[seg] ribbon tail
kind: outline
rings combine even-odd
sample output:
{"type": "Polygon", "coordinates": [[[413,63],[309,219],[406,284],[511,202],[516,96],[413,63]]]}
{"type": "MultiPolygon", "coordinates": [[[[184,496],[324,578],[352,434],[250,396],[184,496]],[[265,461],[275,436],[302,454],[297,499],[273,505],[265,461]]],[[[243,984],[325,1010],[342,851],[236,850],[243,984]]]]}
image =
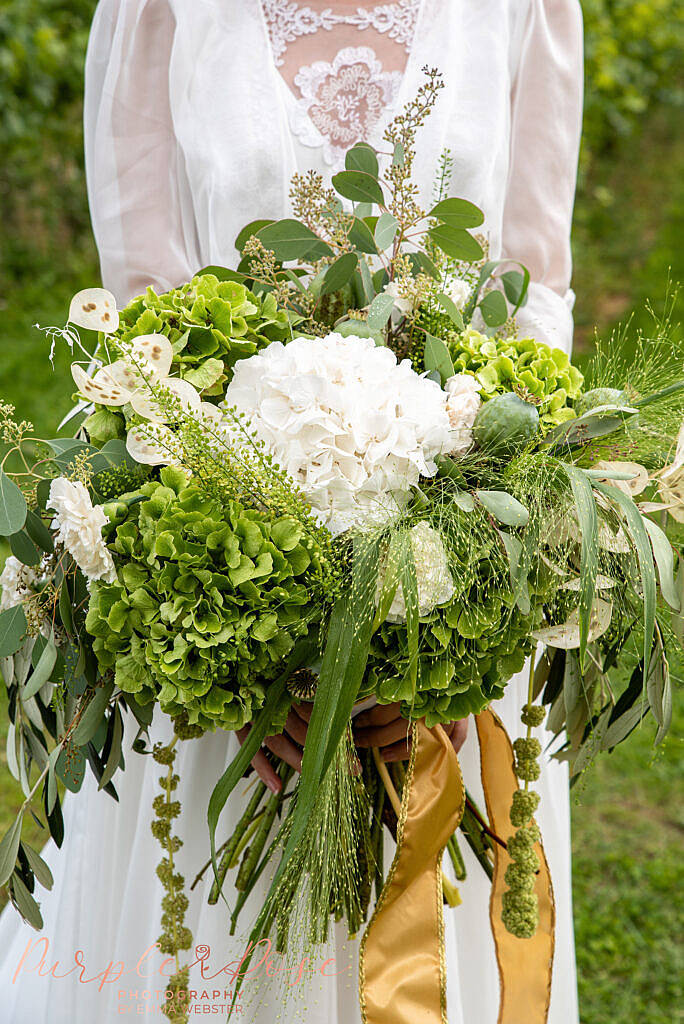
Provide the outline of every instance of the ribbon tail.
{"type": "MultiPolygon", "coordinates": [[[[538,843],[534,846],[540,866],[535,885],[539,907],[539,926],[534,936],[527,939],[516,938],[505,929],[501,919],[503,892],[508,888],[503,878],[510,859],[505,850],[495,843],[495,862],[490,903],[490,916],[499,972],[501,996],[498,1024],[546,1024],[549,1009],[554,948],[555,907],[549,867],[542,845],[538,843]]],[[[513,793],[519,787],[514,771],[514,755],[510,739],[501,721],[490,708],[476,717],[481,759],[481,776],[490,824],[496,834],[507,842],[514,831],[509,816],[513,793]]]]}
{"type": "Polygon", "coordinates": [[[451,742],[441,727],[429,730],[422,721],[412,726],[412,746],[397,832],[397,848],[389,874],[361,943],[359,962],[359,992],[363,1024],[446,1024],[446,971],[445,966],[441,866],[443,850],[461,820],[465,797],[459,764],[451,742]]]}

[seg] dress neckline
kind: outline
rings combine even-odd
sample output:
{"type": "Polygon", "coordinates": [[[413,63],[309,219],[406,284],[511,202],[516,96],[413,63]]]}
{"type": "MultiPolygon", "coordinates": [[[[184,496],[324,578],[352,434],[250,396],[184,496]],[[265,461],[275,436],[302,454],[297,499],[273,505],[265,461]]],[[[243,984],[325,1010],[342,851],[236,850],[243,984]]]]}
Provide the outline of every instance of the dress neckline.
{"type": "Polygon", "coordinates": [[[262,29],[272,68],[278,79],[283,92],[291,133],[305,146],[322,150],[325,163],[334,171],[343,168],[343,153],[356,141],[365,141],[377,147],[381,144],[384,129],[403,101],[407,80],[413,76],[417,46],[426,0],[396,0],[390,3],[360,3],[356,0],[333,0],[324,8],[314,8],[297,0],[256,0],[260,11],[262,29]],[[361,137],[345,143],[343,147],[333,145],[319,129],[311,115],[313,90],[326,74],[345,72],[355,61],[365,64],[377,78],[375,84],[381,86],[374,101],[379,112],[376,122],[361,137]],[[382,72],[373,50],[367,47],[342,47],[331,61],[315,61],[305,69],[300,83],[302,95],[298,95],[280,70],[287,44],[304,35],[333,30],[336,25],[355,26],[360,29],[369,28],[388,35],[406,50],[406,60],[402,70],[382,72]]]}

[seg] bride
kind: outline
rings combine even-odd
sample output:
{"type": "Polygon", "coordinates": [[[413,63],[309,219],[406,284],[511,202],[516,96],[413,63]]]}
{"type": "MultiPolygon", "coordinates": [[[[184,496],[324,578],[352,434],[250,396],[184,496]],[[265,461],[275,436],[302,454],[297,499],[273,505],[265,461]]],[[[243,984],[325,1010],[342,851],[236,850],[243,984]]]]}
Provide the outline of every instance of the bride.
{"type": "MultiPolygon", "coordinates": [[[[447,84],[421,136],[415,175],[427,204],[440,154],[448,147],[455,167],[450,191],[481,206],[492,258],[508,255],[528,266],[532,277],[528,303],[518,316],[520,330],[569,351],[572,334],[569,239],[581,118],[582,36],[579,0],[308,0],[100,0],[93,25],[87,60],[85,116],[88,193],[104,282],[122,304],[151,285],[158,291],[180,284],[205,265],[235,263],[234,239],[242,225],[258,216],[280,218],[288,214],[288,182],[293,173],[313,167],[327,177],[341,167],[344,150],[360,138],[379,146],[385,124],[418,90],[424,65],[439,67],[447,84]]],[[[54,889],[43,900],[44,931],[38,936],[9,908],[0,919],[0,1024],[105,1024],[126,1015],[160,1015],[166,971],[155,947],[163,892],[154,872],[160,852],[150,830],[150,810],[159,770],[152,760],[130,752],[118,781],[119,804],[99,793],[91,777],[78,799],[65,801],[66,843],[59,852],[50,843],[45,855],[55,875],[54,889]]],[[[488,913],[488,881],[471,857],[459,907],[444,913],[450,1024],[495,1024],[500,985],[488,913]]],[[[357,946],[340,931],[320,955],[320,964],[288,964],[288,1002],[263,988],[237,1015],[256,1024],[304,1019],[312,1024],[352,1024],[360,1019],[354,961],[357,946]]],[[[539,786],[542,797],[539,819],[555,888],[556,944],[549,1021],[570,1024],[578,1020],[571,907],[568,777],[564,765],[547,761],[539,786]]],[[[236,737],[222,732],[185,743],[177,761],[182,806],[180,866],[189,885],[208,856],[206,810],[210,789],[236,751],[236,737]]],[[[242,937],[229,937],[224,908],[207,906],[208,872],[192,893],[187,917],[198,953],[190,980],[200,1012],[220,1014],[232,987],[229,962],[239,962],[242,937]]],[[[514,735],[527,681],[522,676],[512,681],[496,710],[514,735]]],[[[479,793],[478,741],[472,728],[460,754],[467,788],[479,793]]],[[[366,725],[372,742],[386,744],[397,737],[371,716],[366,725]]],[[[168,722],[154,721],[153,739],[168,736],[168,722]]],[[[226,809],[222,826],[228,829],[239,808],[226,809]]]]}

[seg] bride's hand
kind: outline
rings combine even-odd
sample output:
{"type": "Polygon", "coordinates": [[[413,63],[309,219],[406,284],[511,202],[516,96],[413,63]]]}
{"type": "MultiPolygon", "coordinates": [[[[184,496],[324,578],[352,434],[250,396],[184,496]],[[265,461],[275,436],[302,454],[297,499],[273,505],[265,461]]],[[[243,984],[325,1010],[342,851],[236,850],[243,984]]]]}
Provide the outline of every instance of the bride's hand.
{"type": "MultiPolygon", "coordinates": [[[[361,713],[354,719],[353,727],[356,746],[360,748],[376,747],[380,749],[384,762],[394,762],[408,759],[410,752],[408,734],[410,726],[406,719],[401,716],[399,703],[385,705],[376,705],[369,710],[361,713]]],[[[451,740],[454,750],[458,753],[466,739],[468,727],[468,718],[444,724],[443,728],[451,740]]]]}
{"type": "MultiPolygon", "coordinates": [[[[294,704],[289,712],[284,731],[280,734],[265,738],[263,746],[287,763],[297,772],[301,772],[303,748],[312,705],[303,703],[299,705],[294,704]]],[[[282,788],[282,781],[262,748],[255,755],[251,763],[259,777],[272,792],[279,793],[282,788]]],[[[250,730],[251,725],[237,731],[238,740],[242,746],[250,730]]]]}
{"type": "MultiPolygon", "coordinates": [[[[407,720],[400,715],[400,704],[379,705],[358,715],[353,722],[354,737],[357,748],[379,747],[384,761],[391,762],[409,759],[410,751],[407,720]]],[[[301,772],[302,755],[312,708],[312,703],[293,704],[288,716],[284,731],[278,735],[267,737],[264,741],[264,746],[298,772],[301,772]]],[[[262,748],[251,761],[252,765],[263,782],[276,794],[282,789],[282,781],[262,748]]],[[[467,737],[468,719],[446,723],[443,727],[457,753],[467,737]]],[[[236,732],[241,745],[250,731],[249,725],[236,732]]]]}

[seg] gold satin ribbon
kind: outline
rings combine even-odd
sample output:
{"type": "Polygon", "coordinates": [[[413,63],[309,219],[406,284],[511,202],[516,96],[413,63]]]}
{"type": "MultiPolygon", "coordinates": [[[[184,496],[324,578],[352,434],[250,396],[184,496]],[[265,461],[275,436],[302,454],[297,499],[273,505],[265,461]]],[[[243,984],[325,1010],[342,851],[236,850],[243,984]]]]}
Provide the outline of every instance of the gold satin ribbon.
{"type": "MultiPolygon", "coordinates": [[[[460,822],[464,806],[464,788],[458,761],[451,742],[440,726],[430,730],[420,721],[412,726],[412,746],[397,831],[397,849],[388,877],[361,943],[359,961],[359,989],[362,1024],[447,1024],[441,864],[444,847],[460,822]]],[[[535,847],[540,866],[536,884],[540,919],[538,931],[532,939],[517,939],[506,931],[501,921],[501,897],[506,888],[504,874],[510,858],[497,843],[490,909],[490,916],[500,976],[501,996],[498,1024],[546,1024],[548,1013],[553,956],[555,908],[548,865],[541,843],[535,847]]],[[[513,769],[514,757],[510,740],[499,718],[488,709],[476,718],[480,747],[482,780],[491,828],[506,841],[514,831],[509,819],[512,795],[518,784],[513,769]]]]}
{"type": "MultiPolygon", "coordinates": [[[[555,907],[548,863],[541,843],[536,843],[535,850],[540,865],[535,887],[539,905],[539,925],[534,936],[527,939],[516,938],[506,930],[501,920],[502,896],[507,887],[503,877],[510,860],[506,851],[495,843],[496,856],[490,903],[490,918],[499,971],[501,997],[498,1024],[545,1024],[548,1015],[554,947],[555,907]]],[[[514,755],[510,739],[502,723],[495,713],[488,709],[476,717],[481,759],[481,775],[490,824],[496,834],[507,842],[515,830],[509,819],[512,796],[518,785],[514,770],[514,755]]]]}
{"type": "Polygon", "coordinates": [[[422,721],[412,725],[411,755],[403,792],[402,810],[397,829],[397,849],[389,874],[361,943],[359,963],[359,992],[363,1024],[446,1024],[446,981],[445,976],[441,866],[443,850],[460,821],[464,806],[464,789],[458,760],[450,740],[440,726],[430,731],[422,721]]]}

